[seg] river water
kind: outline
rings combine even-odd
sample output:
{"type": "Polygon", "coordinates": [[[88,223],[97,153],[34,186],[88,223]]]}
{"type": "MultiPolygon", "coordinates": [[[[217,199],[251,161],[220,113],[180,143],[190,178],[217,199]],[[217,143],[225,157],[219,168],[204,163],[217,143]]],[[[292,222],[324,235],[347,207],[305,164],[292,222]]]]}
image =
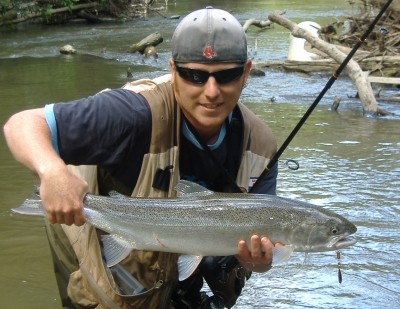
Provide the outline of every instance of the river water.
{"type": "MultiPolygon", "coordinates": [[[[334,252],[305,255],[295,253],[286,265],[276,267],[267,273],[253,275],[234,308],[400,308],[400,246],[399,237],[400,200],[398,196],[400,184],[400,103],[379,102],[381,107],[391,112],[390,116],[375,118],[364,117],[359,100],[351,98],[357,92],[351,81],[344,75],[331,88],[284,154],[282,159],[295,159],[301,164],[298,171],[289,170],[282,160],[280,168],[278,191],[281,195],[311,202],[341,213],[357,225],[357,244],[341,252],[343,282],[339,284],[337,276],[338,261],[334,252]],[[336,95],[342,99],[338,112],[332,112],[329,107],[336,95]]],[[[294,21],[313,20],[323,25],[350,13],[353,9],[343,0],[334,1],[315,0],[311,5],[306,1],[169,1],[166,9],[132,22],[117,24],[89,25],[80,24],[49,27],[36,26],[0,33],[0,120],[3,124],[11,114],[23,109],[37,107],[50,102],[64,101],[89,95],[108,87],[117,87],[127,82],[126,71],[130,66],[135,78],[158,76],[167,72],[171,34],[179,21],[160,16],[184,15],[189,11],[209,5],[230,10],[242,23],[249,18],[263,19],[273,11],[286,10],[286,16],[294,21]],[[128,46],[155,31],[161,31],[165,41],[158,47],[159,59],[145,59],[142,55],[126,53],[128,46]],[[80,53],[74,56],[63,56],[58,53],[59,47],[71,43],[80,53]]],[[[30,172],[13,160],[1,134],[0,153],[0,308],[60,308],[60,303],[42,219],[13,215],[10,210],[31,193],[35,180],[30,172]]],[[[278,71],[267,71],[265,77],[252,77],[243,94],[242,101],[271,126],[281,144],[325,84],[329,78],[325,73],[308,76],[278,71]]],[[[250,28],[247,35],[254,61],[284,59],[287,53],[289,33],[278,25],[266,30],[250,28]]],[[[382,93],[390,95],[400,91],[395,88],[387,88],[382,93]]]]}

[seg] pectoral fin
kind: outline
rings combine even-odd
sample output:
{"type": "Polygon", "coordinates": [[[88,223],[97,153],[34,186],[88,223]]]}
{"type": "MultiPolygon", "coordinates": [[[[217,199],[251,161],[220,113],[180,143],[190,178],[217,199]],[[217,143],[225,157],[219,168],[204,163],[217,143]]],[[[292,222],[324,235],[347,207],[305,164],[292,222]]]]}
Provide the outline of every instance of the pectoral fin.
{"type": "Polygon", "coordinates": [[[179,280],[182,281],[186,279],[195,271],[202,260],[202,256],[181,255],[178,259],[178,264],[179,280]]]}
{"type": "Polygon", "coordinates": [[[294,250],[293,246],[289,245],[284,245],[286,246],[281,246],[272,248],[272,257],[273,255],[272,261],[272,265],[274,266],[285,262],[289,259],[292,254],[294,250]]]}
{"type": "Polygon", "coordinates": [[[134,249],[131,244],[115,236],[111,235],[102,235],[101,238],[103,245],[103,255],[106,263],[108,267],[112,267],[120,262],[129,255],[130,252],[134,249]]]}

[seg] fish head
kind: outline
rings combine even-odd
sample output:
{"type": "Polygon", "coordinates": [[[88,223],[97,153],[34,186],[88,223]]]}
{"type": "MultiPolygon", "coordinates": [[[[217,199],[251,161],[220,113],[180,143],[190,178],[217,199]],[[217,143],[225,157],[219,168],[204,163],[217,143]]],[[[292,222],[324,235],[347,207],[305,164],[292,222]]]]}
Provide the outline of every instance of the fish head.
{"type": "Polygon", "coordinates": [[[357,230],[356,226],[348,220],[338,215],[334,216],[324,216],[322,219],[320,218],[303,222],[299,228],[295,232],[293,236],[294,241],[298,244],[295,246],[299,248],[296,251],[312,252],[333,251],[347,247],[356,243],[355,239],[349,236],[355,233],[357,230]]]}

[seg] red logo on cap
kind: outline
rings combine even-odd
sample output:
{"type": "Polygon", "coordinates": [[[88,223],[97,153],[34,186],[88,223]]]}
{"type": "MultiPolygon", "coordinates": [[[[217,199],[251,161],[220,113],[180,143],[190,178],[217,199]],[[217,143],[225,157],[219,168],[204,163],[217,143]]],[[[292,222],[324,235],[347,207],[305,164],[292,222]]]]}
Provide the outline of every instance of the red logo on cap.
{"type": "Polygon", "coordinates": [[[216,55],[217,57],[217,55],[216,51],[215,53],[211,46],[206,46],[203,51],[203,55],[207,58],[210,59],[214,58],[216,55]]]}

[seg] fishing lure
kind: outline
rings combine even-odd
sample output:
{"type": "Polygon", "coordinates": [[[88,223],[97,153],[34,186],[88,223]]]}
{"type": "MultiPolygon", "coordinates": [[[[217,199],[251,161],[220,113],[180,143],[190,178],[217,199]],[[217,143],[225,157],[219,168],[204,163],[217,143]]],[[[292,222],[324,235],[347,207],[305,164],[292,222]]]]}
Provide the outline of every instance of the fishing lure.
{"type": "Polygon", "coordinates": [[[336,257],[338,261],[338,281],[341,285],[342,281],[342,273],[341,271],[342,265],[340,261],[341,257],[341,255],[340,251],[336,251],[336,257]]]}

